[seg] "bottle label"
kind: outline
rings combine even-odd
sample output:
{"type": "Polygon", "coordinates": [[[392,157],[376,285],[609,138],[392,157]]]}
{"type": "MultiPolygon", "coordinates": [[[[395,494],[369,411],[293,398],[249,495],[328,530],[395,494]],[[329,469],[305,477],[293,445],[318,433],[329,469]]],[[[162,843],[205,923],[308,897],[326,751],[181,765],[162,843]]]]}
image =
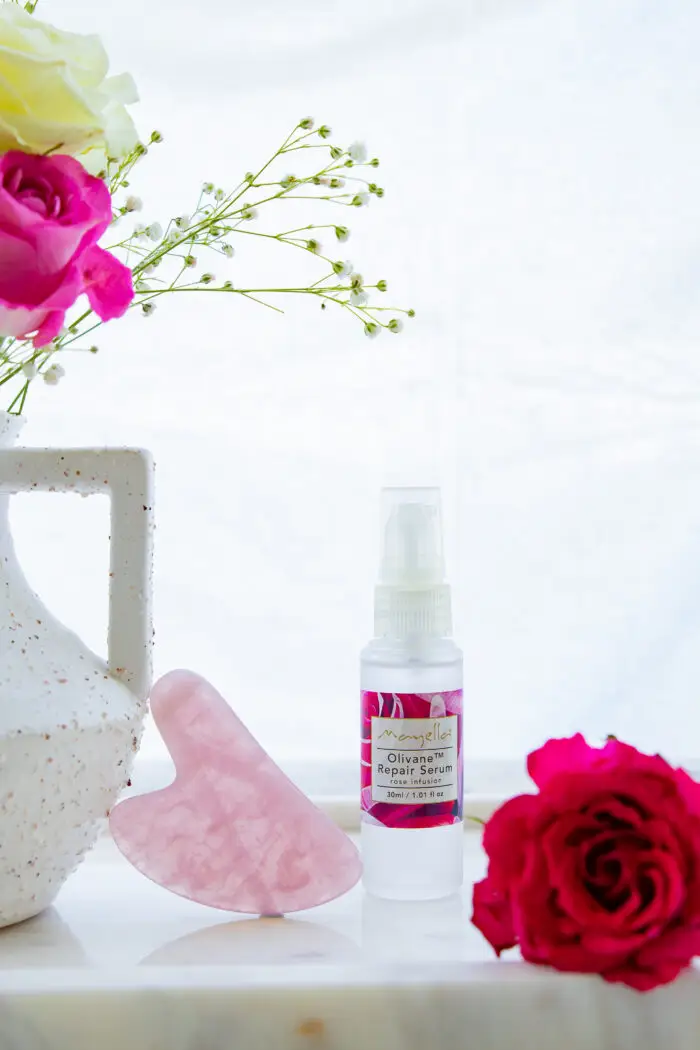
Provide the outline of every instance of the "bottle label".
{"type": "Polygon", "coordinates": [[[462,818],[463,796],[462,710],[462,690],[437,693],[406,694],[362,692],[362,789],[361,800],[363,820],[393,828],[426,828],[459,822],[462,818]]]}

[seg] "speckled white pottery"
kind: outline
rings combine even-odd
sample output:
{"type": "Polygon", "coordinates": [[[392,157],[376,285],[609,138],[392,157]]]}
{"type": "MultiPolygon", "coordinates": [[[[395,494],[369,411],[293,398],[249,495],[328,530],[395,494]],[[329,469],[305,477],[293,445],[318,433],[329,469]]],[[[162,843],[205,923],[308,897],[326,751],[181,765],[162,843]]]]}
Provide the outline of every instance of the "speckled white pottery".
{"type": "Polygon", "coordinates": [[[133,758],[138,748],[150,682],[152,632],[150,610],[153,467],[148,453],[126,449],[12,449],[23,421],[17,417],[0,412],[0,927],[34,916],[50,904],[64,882],[96,840],[103,820],[128,779],[133,758]],[[21,491],[108,493],[111,497],[110,623],[107,665],[49,613],[29,586],[16,559],[8,522],[9,494],[21,491]]]}

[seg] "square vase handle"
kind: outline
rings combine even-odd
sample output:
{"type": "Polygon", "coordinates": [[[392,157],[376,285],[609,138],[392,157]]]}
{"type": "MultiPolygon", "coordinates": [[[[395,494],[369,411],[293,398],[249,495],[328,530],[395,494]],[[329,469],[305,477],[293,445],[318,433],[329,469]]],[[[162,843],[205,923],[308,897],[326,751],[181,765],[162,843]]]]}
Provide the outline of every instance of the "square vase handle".
{"type": "Polygon", "coordinates": [[[147,699],[151,688],[153,631],[152,624],[152,552],[154,467],[149,453],[136,449],[47,449],[19,448],[0,451],[0,494],[34,491],[49,492],[75,492],[82,495],[108,493],[111,499],[110,574],[109,597],[108,668],[113,676],[121,681],[141,700],[147,699]]]}

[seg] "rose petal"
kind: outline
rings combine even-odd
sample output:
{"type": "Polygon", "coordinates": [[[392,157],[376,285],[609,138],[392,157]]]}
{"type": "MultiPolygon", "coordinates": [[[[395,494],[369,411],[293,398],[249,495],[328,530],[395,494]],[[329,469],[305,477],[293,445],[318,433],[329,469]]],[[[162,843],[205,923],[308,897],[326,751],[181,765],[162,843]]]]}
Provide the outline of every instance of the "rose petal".
{"type": "Polygon", "coordinates": [[[0,298],[0,334],[20,338],[28,337],[37,332],[33,345],[39,347],[49,341],[44,336],[53,329],[57,320],[52,315],[58,312],[65,313],[78,297],[81,291],[82,279],[76,268],[70,267],[64,272],[60,285],[44,301],[40,307],[28,306],[17,306],[0,298]]]}
{"type": "Polygon", "coordinates": [[[48,344],[57,336],[63,326],[66,314],[64,310],[53,310],[48,312],[42,322],[39,326],[33,340],[33,344],[35,348],[39,348],[48,344]]]}
{"type": "Polygon", "coordinates": [[[120,158],[136,145],[137,134],[123,107],[125,102],[134,100],[136,93],[130,76],[108,77],[108,58],[98,36],[62,31],[29,14],[20,3],[4,6],[2,14],[0,73],[0,89],[5,97],[0,124],[0,152],[23,147],[30,153],[42,154],[62,143],[66,153],[79,153],[86,148],[109,143],[109,154],[120,158]]]}
{"type": "MultiPolygon", "coordinates": [[[[646,812],[633,798],[615,793],[601,792],[595,794],[585,805],[585,812],[587,817],[595,822],[598,827],[602,826],[619,829],[640,827],[646,819],[646,812]]],[[[619,789],[619,782],[614,785],[619,789]]]]}
{"type": "Polygon", "coordinates": [[[529,775],[538,787],[543,788],[552,780],[562,774],[587,773],[593,770],[620,770],[633,771],[658,778],[661,783],[674,785],[676,771],[659,755],[648,755],[625,743],[615,739],[609,739],[602,748],[591,747],[580,733],[570,738],[552,739],[528,756],[527,765],[529,775]]]}
{"type": "MultiPolygon", "coordinates": [[[[36,156],[13,151],[0,158],[0,183],[4,182],[5,172],[13,173],[21,168],[22,180],[44,186],[44,193],[56,193],[66,206],[58,220],[47,217],[45,210],[38,212],[27,206],[27,202],[11,192],[12,180],[0,186],[0,223],[4,229],[22,237],[34,249],[31,270],[24,267],[24,279],[30,281],[34,275],[54,275],[66,267],[78,251],[82,251],[99,240],[111,222],[111,197],[105,184],[87,173],[77,160],[64,155],[36,156]]],[[[18,272],[16,281],[23,275],[18,272]]]]}
{"type": "Polygon", "coordinates": [[[577,734],[570,738],[552,739],[546,742],[542,747],[527,756],[527,770],[530,777],[539,788],[543,788],[552,778],[564,773],[576,771],[587,771],[593,767],[600,756],[600,751],[589,746],[581,734],[577,734]]]}
{"type": "Polygon", "coordinates": [[[588,973],[604,975],[625,963],[628,957],[627,953],[623,951],[613,954],[598,955],[585,949],[575,939],[564,943],[550,942],[541,939],[537,941],[520,940],[521,953],[525,961],[540,965],[547,965],[563,972],[588,973]]]}
{"type": "Polygon", "coordinates": [[[580,931],[577,923],[571,931],[570,920],[558,907],[556,890],[551,885],[546,859],[538,841],[534,836],[523,851],[524,864],[518,878],[513,881],[510,896],[512,908],[514,929],[523,954],[531,961],[547,961],[548,947],[554,943],[576,941],[580,931]]]}
{"type": "Polygon", "coordinates": [[[631,959],[618,967],[602,972],[601,976],[610,983],[622,983],[639,992],[647,992],[673,981],[688,967],[688,963],[669,962],[665,961],[650,969],[644,969],[636,966],[637,959],[631,959]]]}
{"type": "Polygon", "coordinates": [[[510,904],[506,895],[493,887],[488,878],[475,884],[473,890],[473,907],[472,922],[492,946],[497,955],[515,946],[516,940],[510,904]]]}
{"type": "MultiPolygon", "coordinates": [[[[652,816],[659,816],[678,829],[682,829],[688,825],[690,819],[687,806],[675,786],[675,772],[661,776],[629,768],[610,769],[601,767],[587,772],[574,771],[553,776],[539,794],[543,805],[556,812],[577,811],[593,814],[606,804],[606,799],[617,799],[619,805],[626,810],[625,818],[632,821],[635,810],[637,815],[636,822],[640,823],[652,816]]],[[[620,815],[620,811],[613,809],[610,813],[620,815]]]]}
{"type": "Polygon", "coordinates": [[[649,969],[662,962],[675,963],[686,965],[691,959],[700,954],[700,925],[693,924],[688,926],[681,925],[666,931],[656,938],[651,940],[641,949],[636,954],[636,960],[641,967],[649,969]]]}
{"type": "Polygon", "coordinates": [[[700,784],[693,779],[685,770],[680,768],[675,770],[675,784],[679,794],[691,813],[696,817],[700,817],[700,784]]]}
{"type": "Polygon", "coordinates": [[[104,249],[94,246],[86,252],[81,261],[86,293],[91,306],[104,322],[123,316],[133,300],[134,294],[131,270],[104,249]]]}
{"type": "Polygon", "coordinates": [[[523,848],[531,838],[533,831],[532,823],[541,807],[536,795],[520,795],[511,799],[499,808],[491,817],[486,824],[483,835],[483,847],[489,858],[489,878],[504,891],[508,889],[511,881],[519,876],[524,864],[523,848]]]}

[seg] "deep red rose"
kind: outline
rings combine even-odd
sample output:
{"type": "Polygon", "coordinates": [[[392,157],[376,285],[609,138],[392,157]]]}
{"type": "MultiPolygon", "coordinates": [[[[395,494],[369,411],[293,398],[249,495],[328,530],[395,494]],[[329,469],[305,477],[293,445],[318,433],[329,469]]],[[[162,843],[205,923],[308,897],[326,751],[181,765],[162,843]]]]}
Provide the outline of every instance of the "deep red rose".
{"type": "Polygon", "coordinates": [[[525,960],[567,971],[599,974],[610,982],[623,982],[642,992],[673,980],[700,951],[700,785],[657,755],[650,756],[612,738],[603,748],[591,748],[580,734],[569,739],[551,740],[528,757],[528,772],[540,792],[511,799],[492,816],[484,829],[484,847],[489,859],[488,876],[474,887],[472,920],[497,953],[518,945],[525,960]]]}

